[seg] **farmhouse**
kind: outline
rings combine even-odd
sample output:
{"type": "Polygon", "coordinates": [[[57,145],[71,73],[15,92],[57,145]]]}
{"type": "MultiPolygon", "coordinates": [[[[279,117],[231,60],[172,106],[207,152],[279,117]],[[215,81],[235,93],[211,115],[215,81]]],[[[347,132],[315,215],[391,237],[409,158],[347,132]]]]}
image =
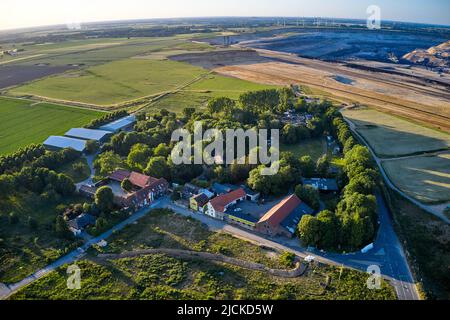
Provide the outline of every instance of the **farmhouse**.
{"type": "Polygon", "coordinates": [[[117,170],[108,177],[109,185],[112,189],[115,195],[115,202],[122,207],[130,207],[141,208],[147,206],[155,200],[167,192],[169,184],[165,179],[158,179],[135,172],[130,172],[126,170],[117,170]],[[123,190],[120,185],[125,179],[130,180],[134,190],[128,191],[123,190]]]}
{"type": "Polygon", "coordinates": [[[301,201],[296,195],[291,195],[283,200],[266,213],[256,224],[255,229],[257,231],[270,236],[282,236],[293,237],[297,228],[297,226],[303,215],[311,214],[315,211],[301,201]]]}
{"type": "Polygon", "coordinates": [[[220,220],[224,220],[224,217],[227,210],[230,207],[245,199],[246,195],[245,191],[241,188],[226,194],[221,195],[211,200],[208,204],[207,211],[206,209],[205,214],[220,220]]]}
{"type": "Polygon", "coordinates": [[[94,225],[96,221],[95,217],[91,215],[87,214],[83,214],[72,220],[68,221],[68,226],[70,231],[76,236],[80,234],[87,226],[94,225]]]}
{"type": "Polygon", "coordinates": [[[86,148],[86,140],[83,140],[66,137],[60,136],[51,136],[43,143],[44,147],[50,150],[55,151],[67,148],[70,148],[80,152],[84,152],[86,148]]]}
{"type": "Polygon", "coordinates": [[[67,137],[86,140],[92,140],[96,141],[100,143],[104,143],[108,141],[112,134],[110,131],[81,128],[73,128],[66,132],[65,135],[67,137]]]}
{"type": "Polygon", "coordinates": [[[336,179],[313,178],[312,178],[310,179],[303,179],[303,185],[308,185],[322,192],[327,193],[332,192],[336,192],[339,190],[336,179]]]}
{"type": "Polygon", "coordinates": [[[132,129],[134,125],[136,122],[136,118],[133,114],[129,116],[125,117],[117,120],[108,124],[102,126],[98,129],[115,133],[132,129]]]}
{"type": "Polygon", "coordinates": [[[194,211],[198,212],[203,213],[206,211],[207,207],[207,205],[210,199],[206,194],[202,193],[201,194],[194,196],[190,199],[190,208],[194,211]]]}
{"type": "Polygon", "coordinates": [[[138,209],[148,206],[156,199],[162,196],[167,192],[169,185],[165,179],[159,179],[147,176],[136,172],[132,172],[125,170],[117,170],[106,179],[98,183],[94,186],[81,185],[79,192],[84,195],[92,198],[99,187],[104,186],[110,187],[114,195],[114,203],[117,205],[125,208],[130,207],[138,209]],[[132,190],[124,190],[120,184],[126,179],[129,180],[132,186],[132,190]]]}

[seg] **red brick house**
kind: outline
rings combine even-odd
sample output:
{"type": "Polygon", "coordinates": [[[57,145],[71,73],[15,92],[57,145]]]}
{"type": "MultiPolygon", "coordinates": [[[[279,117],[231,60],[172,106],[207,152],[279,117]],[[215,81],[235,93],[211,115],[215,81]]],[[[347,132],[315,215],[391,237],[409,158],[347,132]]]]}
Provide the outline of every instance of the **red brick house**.
{"type": "Polygon", "coordinates": [[[167,181],[163,178],[159,179],[141,174],[136,172],[130,172],[126,170],[117,170],[108,177],[109,181],[114,181],[121,184],[127,178],[133,186],[133,190],[130,192],[126,192],[123,190],[117,190],[117,188],[112,188],[115,195],[115,203],[124,207],[132,207],[139,208],[147,206],[167,192],[169,185],[167,181]]]}

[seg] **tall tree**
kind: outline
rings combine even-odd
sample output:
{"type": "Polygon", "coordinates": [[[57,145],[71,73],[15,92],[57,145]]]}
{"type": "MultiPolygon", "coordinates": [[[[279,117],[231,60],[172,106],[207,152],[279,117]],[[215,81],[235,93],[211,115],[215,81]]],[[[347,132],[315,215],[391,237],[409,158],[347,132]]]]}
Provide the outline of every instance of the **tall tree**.
{"type": "Polygon", "coordinates": [[[109,213],[112,211],[114,204],[114,195],[111,188],[106,186],[102,187],[101,187],[96,191],[95,198],[95,203],[97,207],[101,212],[105,213],[109,213]]]}
{"type": "Polygon", "coordinates": [[[118,155],[111,151],[106,151],[98,156],[96,160],[94,162],[94,166],[102,176],[106,176],[110,174],[116,170],[123,167],[123,162],[119,155],[118,155]]]}
{"type": "Polygon", "coordinates": [[[315,189],[313,187],[309,186],[298,185],[295,189],[295,194],[303,201],[307,204],[313,209],[315,210],[319,210],[320,206],[320,199],[319,192],[315,189]]]}
{"type": "Polygon", "coordinates": [[[152,153],[152,151],[147,145],[141,144],[137,144],[132,147],[132,148],[129,154],[128,153],[127,162],[128,166],[132,168],[134,170],[143,171],[152,153]]]}
{"type": "Polygon", "coordinates": [[[152,176],[156,178],[163,178],[170,179],[170,168],[167,162],[165,157],[154,157],[149,160],[149,161],[144,172],[148,175],[152,176]]]}
{"type": "Polygon", "coordinates": [[[302,174],[303,177],[310,178],[314,176],[316,167],[315,164],[310,156],[304,156],[300,158],[300,167],[302,174]]]}

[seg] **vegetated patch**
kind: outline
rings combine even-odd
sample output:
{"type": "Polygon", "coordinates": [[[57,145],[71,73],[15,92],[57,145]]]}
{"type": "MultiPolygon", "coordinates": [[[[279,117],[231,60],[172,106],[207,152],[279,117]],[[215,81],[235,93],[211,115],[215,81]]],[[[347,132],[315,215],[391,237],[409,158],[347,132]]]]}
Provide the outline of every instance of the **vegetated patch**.
{"type": "Polygon", "coordinates": [[[89,178],[91,171],[88,165],[86,158],[82,157],[82,158],[76,160],[70,163],[66,164],[57,170],[58,173],[62,173],[67,175],[68,176],[76,183],[82,182],[83,181],[89,178]]]}
{"type": "Polygon", "coordinates": [[[0,66],[0,89],[2,89],[22,84],[31,81],[46,77],[48,76],[65,72],[66,71],[75,68],[71,66],[52,66],[43,64],[31,65],[23,65],[17,64],[15,65],[10,65],[0,66]]]}
{"type": "Polygon", "coordinates": [[[450,201],[450,153],[444,153],[434,156],[421,156],[396,160],[385,160],[382,164],[391,181],[401,190],[410,196],[424,203],[440,203],[450,201]]]}
{"type": "Polygon", "coordinates": [[[6,199],[0,199],[0,283],[14,283],[22,280],[39,269],[49,264],[60,257],[67,249],[74,250],[79,244],[77,241],[67,240],[57,237],[54,230],[54,222],[58,213],[57,206],[85,201],[83,198],[75,197],[66,197],[48,201],[43,200],[41,196],[30,192],[14,194],[6,199]],[[13,211],[19,221],[12,223],[9,220],[9,216],[13,211]],[[29,219],[35,220],[35,227],[31,227],[29,223],[29,219]]]}
{"type": "Polygon", "coordinates": [[[172,90],[206,73],[207,71],[187,64],[170,61],[147,60],[137,59],[126,59],[88,68],[83,74],[74,73],[72,77],[66,75],[53,77],[32,83],[12,90],[13,94],[23,94],[43,96],[55,99],[101,105],[109,105],[121,103],[131,100],[172,90]]]}
{"type": "Polygon", "coordinates": [[[63,134],[72,127],[82,126],[94,119],[101,116],[104,113],[77,108],[58,105],[43,103],[36,104],[32,101],[6,98],[0,98],[0,117],[1,121],[0,132],[0,154],[10,153],[15,151],[19,148],[34,143],[42,143],[49,135],[59,135],[63,134]]]}
{"type": "Polygon", "coordinates": [[[280,145],[280,152],[290,152],[297,158],[305,156],[311,156],[312,160],[316,161],[325,153],[324,146],[324,142],[323,138],[318,138],[314,139],[309,139],[306,141],[301,141],[300,143],[293,145],[280,145]]]}
{"type": "Polygon", "coordinates": [[[446,149],[450,148],[450,135],[445,133],[424,127],[401,118],[389,115],[372,109],[364,108],[354,108],[350,110],[348,109],[343,111],[344,116],[356,124],[357,130],[366,140],[380,157],[392,157],[446,149]]]}
{"type": "Polygon", "coordinates": [[[156,111],[162,109],[166,109],[172,112],[180,113],[185,107],[194,107],[199,109],[204,109],[211,98],[224,96],[232,99],[236,99],[243,93],[250,91],[254,91],[273,88],[277,88],[274,86],[270,86],[258,84],[234,78],[225,77],[215,74],[208,74],[203,78],[175,93],[171,93],[152,103],[146,107],[146,111],[156,111]]]}
{"type": "MultiPolygon", "coordinates": [[[[82,289],[72,294],[67,288],[65,268],[60,269],[28,286],[11,298],[16,299],[148,299],[152,300],[183,299],[267,299],[395,299],[395,291],[384,282],[381,290],[369,290],[366,285],[367,275],[350,269],[341,271],[336,268],[312,265],[307,273],[302,277],[291,279],[280,278],[222,263],[213,263],[208,261],[186,260],[175,258],[162,254],[153,254],[104,262],[92,257],[90,261],[82,261],[77,264],[82,270],[82,289]],[[324,286],[328,278],[329,286],[324,286]]],[[[225,234],[210,232],[198,221],[179,216],[167,210],[155,210],[145,217],[138,224],[127,227],[124,231],[114,235],[107,251],[122,252],[127,248],[179,248],[223,254],[257,262],[280,266],[277,254],[274,258],[268,257],[267,250],[225,234]]]]}
{"type": "Polygon", "coordinates": [[[385,193],[393,213],[396,227],[401,238],[405,240],[404,246],[410,258],[409,260],[415,274],[415,278],[420,282],[422,290],[428,299],[439,299],[448,300],[450,297],[450,271],[449,273],[450,259],[449,243],[450,239],[450,225],[438,218],[419,208],[395,192],[390,191],[385,193]]]}

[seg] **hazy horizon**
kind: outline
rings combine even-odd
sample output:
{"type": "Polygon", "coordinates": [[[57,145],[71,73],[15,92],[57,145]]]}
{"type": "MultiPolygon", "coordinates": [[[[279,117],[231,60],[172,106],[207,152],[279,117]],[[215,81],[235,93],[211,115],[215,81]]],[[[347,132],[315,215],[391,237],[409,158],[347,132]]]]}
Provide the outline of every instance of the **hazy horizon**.
{"type": "Polygon", "coordinates": [[[366,8],[371,5],[378,5],[381,9],[381,20],[442,25],[450,26],[450,1],[444,0],[432,0],[425,3],[419,0],[399,0],[394,2],[386,0],[373,1],[369,0],[322,0],[313,2],[306,0],[246,0],[217,0],[212,3],[206,0],[167,0],[162,4],[155,1],[129,0],[126,5],[117,1],[93,0],[64,1],[48,0],[35,1],[29,0],[17,0],[3,5],[0,14],[0,30],[6,31],[15,29],[79,23],[86,23],[131,20],[191,18],[256,17],[322,17],[342,19],[367,19],[366,8]]]}

